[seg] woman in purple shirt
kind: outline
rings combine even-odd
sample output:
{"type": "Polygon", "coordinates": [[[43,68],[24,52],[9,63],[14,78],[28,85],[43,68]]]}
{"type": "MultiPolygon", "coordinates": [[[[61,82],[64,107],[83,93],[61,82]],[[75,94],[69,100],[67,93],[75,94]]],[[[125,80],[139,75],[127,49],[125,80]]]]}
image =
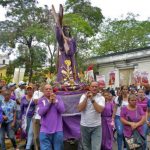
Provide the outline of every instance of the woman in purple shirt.
{"type": "MultiPolygon", "coordinates": [[[[145,95],[145,91],[143,89],[139,89],[137,95],[138,93],[137,98],[137,106],[141,106],[143,110],[143,111],[146,115],[147,108],[147,105],[148,99],[145,95]]],[[[143,126],[144,134],[145,138],[146,136],[147,129],[148,127],[146,121],[143,126]]]]}
{"type": "Polygon", "coordinates": [[[27,129],[26,127],[27,139],[26,150],[29,150],[31,148],[33,139],[33,134],[32,123],[32,119],[35,112],[35,101],[34,103],[32,96],[33,98],[33,94],[34,90],[32,86],[27,86],[26,91],[27,94],[23,97],[22,96],[21,103],[21,119],[23,115],[26,115],[27,121],[27,129]]]}
{"type": "Polygon", "coordinates": [[[128,106],[122,108],[121,113],[121,120],[124,125],[124,131],[123,129],[124,136],[128,138],[131,137],[134,129],[138,129],[136,130],[142,135],[144,135],[144,133],[142,125],[144,124],[145,120],[145,115],[142,108],[139,106],[137,106],[137,98],[135,94],[131,94],[130,96],[129,94],[128,100],[128,104],[129,102],[128,106]]]}
{"type": "Polygon", "coordinates": [[[142,108],[144,112],[145,114],[147,109],[147,104],[148,98],[146,97],[143,89],[139,89],[137,95],[137,105],[142,107],[142,108]]]}
{"type": "Polygon", "coordinates": [[[111,123],[112,123],[112,117],[114,104],[110,96],[110,92],[108,91],[104,91],[103,95],[105,99],[105,107],[102,113],[101,112],[102,126],[102,141],[101,150],[112,150],[113,144],[113,127],[111,123]]]}

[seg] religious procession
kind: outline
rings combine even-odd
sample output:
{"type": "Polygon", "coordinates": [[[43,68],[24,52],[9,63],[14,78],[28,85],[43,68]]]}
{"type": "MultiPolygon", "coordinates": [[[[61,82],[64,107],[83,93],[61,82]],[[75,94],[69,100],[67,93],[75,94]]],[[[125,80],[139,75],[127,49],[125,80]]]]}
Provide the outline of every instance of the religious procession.
{"type": "MultiPolygon", "coordinates": [[[[0,2],[0,5],[8,8],[7,17],[14,17],[14,21],[7,20],[7,22],[0,22],[0,25],[4,25],[0,31],[0,35],[3,36],[4,42],[0,37],[0,44],[3,50],[9,47],[9,50],[15,47],[15,41],[18,45],[18,49],[20,53],[14,63],[10,64],[3,58],[3,68],[7,63],[7,73],[4,78],[0,67],[0,150],[150,150],[150,61],[150,47],[145,45],[141,46],[139,42],[137,47],[129,47],[128,51],[117,51],[112,52],[111,49],[105,53],[101,47],[101,55],[91,55],[92,52],[88,52],[85,43],[86,41],[91,47],[95,45],[94,49],[97,49],[97,35],[93,41],[94,45],[91,44],[90,38],[95,36],[98,30],[97,23],[94,24],[96,7],[91,6],[90,1],[83,1],[79,6],[79,2],[71,1],[68,0],[65,7],[59,3],[59,9],[57,12],[53,4],[49,10],[46,5],[44,10],[35,5],[36,1],[27,1],[21,2],[18,0],[15,2],[0,2]],[[48,52],[44,51],[44,47],[47,43],[50,54],[51,70],[44,71],[40,65],[41,61],[45,62],[48,52]],[[13,32],[12,26],[9,29],[11,36],[3,29],[9,25],[16,25],[16,31],[13,32]],[[87,7],[95,14],[88,17],[89,10],[83,10],[87,7]],[[87,16],[83,22],[78,13],[87,16]],[[67,8],[75,13],[64,13],[67,8]],[[88,25],[93,28],[88,27],[87,23],[91,18],[92,22],[88,25]],[[9,78],[9,74],[14,71],[13,77],[9,78]],[[79,52],[78,47],[82,48],[83,52],[79,52]],[[54,41],[53,47],[49,44],[54,41]],[[47,21],[47,26],[42,25],[47,21]],[[54,22],[51,27],[50,21],[54,22]],[[29,21],[33,19],[33,24],[29,21]],[[79,31],[76,35],[74,31],[79,31]],[[82,55],[77,58],[77,54],[82,55]],[[20,13],[19,9],[24,12],[20,13]],[[18,22],[20,24],[12,24],[18,22]],[[40,70],[43,73],[39,74],[40,70]],[[81,11],[80,7],[84,9],[81,11]],[[35,15],[40,14],[38,17],[35,15]],[[24,26],[28,26],[28,29],[24,26]]],[[[98,11],[101,16],[100,22],[103,17],[99,9],[98,11]]],[[[110,22],[116,26],[118,22],[110,22]]],[[[150,25],[148,20],[146,26],[150,25]]],[[[111,31],[115,34],[113,27],[111,31]]]]}

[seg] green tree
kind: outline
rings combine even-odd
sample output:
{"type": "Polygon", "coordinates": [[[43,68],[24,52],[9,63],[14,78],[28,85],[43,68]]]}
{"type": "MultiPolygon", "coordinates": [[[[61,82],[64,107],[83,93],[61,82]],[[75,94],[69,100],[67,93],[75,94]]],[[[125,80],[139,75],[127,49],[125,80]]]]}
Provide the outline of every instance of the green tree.
{"type": "Polygon", "coordinates": [[[83,61],[86,61],[87,58],[91,56],[91,52],[90,48],[91,44],[91,40],[94,35],[96,35],[99,30],[100,25],[102,22],[104,18],[104,17],[101,12],[101,9],[97,7],[94,7],[92,6],[90,1],[88,0],[67,0],[65,4],[65,10],[66,12],[64,18],[64,24],[71,26],[72,28],[73,35],[77,40],[78,52],[77,50],[76,56],[79,66],[79,68],[83,68],[83,61]]]}
{"type": "Polygon", "coordinates": [[[93,29],[94,33],[98,33],[97,32],[99,29],[99,27],[102,22],[102,20],[104,17],[101,12],[101,9],[97,7],[94,7],[92,6],[90,1],[88,0],[67,0],[66,3],[65,7],[67,12],[68,12],[81,16],[84,20],[88,22],[92,29],[93,29]]]}
{"type": "Polygon", "coordinates": [[[6,17],[9,19],[0,23],[0,28],[1,26],[0,33],[1,35],[5,35],[5,41],[1,36],[0,41],[0,43],[3,49],[4,50],[10,48],[17,48],[18,45],[26,49],[28,65],[29,73],[29,81],[31,81],[33,73],[33,69],[35,65],[35,61],[40,62],[38,63],[44,64],[46,59],[43,59],[43,57],[40,57],[42,52],[39,51],[44,49],[40,48],[40,45],[38,41],[43,38],[46,32],[45,25],[46,24],[48,19],[46,18],[47,16],[43,10],[44,9],[36,6],[37,2],[32,0],[18,0],[14,1],[1,1],[0,4],[7,7],[7,12],[6,17]]]}
{"type": "Polygon", "coordinates": [[[136,15],[129,13],[127,17],[124,19],[115,19],[113,20],[109,19],[107,20],[101,25],[100,30],[96,37],[94,37],[91,44],[91,48],[96,55],[102,55],[116,52],[127,51],[133,49],[145,47],[149,46],[150,42],[150,21],[148,20],[144,21],[140,21],[136,19],[137,17],[136,15]]]}

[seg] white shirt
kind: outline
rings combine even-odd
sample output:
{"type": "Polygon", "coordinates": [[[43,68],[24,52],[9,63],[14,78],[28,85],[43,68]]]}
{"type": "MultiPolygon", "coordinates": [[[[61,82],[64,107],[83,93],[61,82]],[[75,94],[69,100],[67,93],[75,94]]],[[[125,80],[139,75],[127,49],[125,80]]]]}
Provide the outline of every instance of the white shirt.
{"type": "MultiPolygon", "coordinates": [[[[88,99],[87,101],[87,105],[85,109],[85,111],[84,109],[81,113],[81,120],[80,124],[83,126],[90,127],[95,127],[101,125],[101,113],[98,113],[94,108],[93,103],[92,105],[91,100],[88,99]]],[[[93,98],[97,104],[103,107],[105,107],[105,98],[99,94],[97,94],[97,95],[93,97],[93,98]]],[[[79,103],[83,102],[83,101],[85,98],[86,97],[85,94],[83,94],[80,99],[80,102],[79,103]]]]}
{"type": "MultiPolygon", "coordinates": [[[[38,90],[34,92],[33,96],[33,100],[35,99],[39,99],[38,100],[43,96],[43,92],[42,92],[39,90],[38,90]]],[[[35,111],[34,118],[37,119],[41,119],[41,117],[38,113],[38,108],[37,106],[35,111]]]]}
{"type": "MultiPolygon", "coordinates": [[[[116,115],[119,116],[120,116],[121,110],[121,108],[128,105],[128,101],[126,100],[122,100],[121,106],[118,106],[117,108],[116,115]]],[[[118,97],[118,95],[115,99],[115,104],[119,104],[118,97]]]]}
{"type": "MultiPolygon", "coordinates": [[[[17,99],[21,101],[21,99],[25,94],[25,89],[21,89],[18,87],[15,91],[16,99],[17,99]]],[[[17,110],[21,110],[20,105],[21,104],[17,104],[17,110]]]]}

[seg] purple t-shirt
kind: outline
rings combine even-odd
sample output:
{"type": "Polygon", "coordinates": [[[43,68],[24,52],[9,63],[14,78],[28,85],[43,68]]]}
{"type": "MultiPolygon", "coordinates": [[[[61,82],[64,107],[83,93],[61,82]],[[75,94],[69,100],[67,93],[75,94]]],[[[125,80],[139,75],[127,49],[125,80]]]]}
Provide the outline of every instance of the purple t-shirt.
{"type": "MultiPolygon", "coordinates": [[[[21,109],[21,113],[20,120],[22,117],[22,115],[25,115],[30,102],[30,100],[29,102],[26,98],[26,96],[23,96],[21,100],[21,107],[20,105],[21,109]]],[[[36,106],[33,100],[32,101],[28,110],[27,117],[32,118],[35,112],[35,106],[36,106]]]]}
{"type": "Polygon", "coordinates": [[[143,110],[146,114],[147,106],[147,102],[148,100],[146,96],[144,99],[144,100],[137,99],[137,106],[143,107],[142,108],[143,110]]]}
{"type": "MultiPolygon", "coordinates": [[[[121,117],[128,121],[133,122],[139,122],[144,115],[145,115],[143,111],[142,107],[139,106],[138,105],[136,110],[130,110],[126,107],[123,107],[121,110],[121,117]]],[[[124,125],[124,129],[123,132],[125,137],[131,137],[132,133],[132,129],[131,126],[127,125],[124,125]]],[[[142,136],[143,134],[143,127],[141,126],[140,125],[137,129],[142,136]]]]}
{"type": "Polygon", "coordinates": [[[51,134],[59,131],[63,131],[62,124],[62,118],[61,114],[65,111],[64,104],[61,98],[62,97],[56,96],[57,101],[58,102],[54,104],[49,102],[47,98],[43,96],[43,97],[39,99],[38,104],[38,112],[41,117],[41,125],[40,132],[47,133],[47,134],[51,134]]]}

